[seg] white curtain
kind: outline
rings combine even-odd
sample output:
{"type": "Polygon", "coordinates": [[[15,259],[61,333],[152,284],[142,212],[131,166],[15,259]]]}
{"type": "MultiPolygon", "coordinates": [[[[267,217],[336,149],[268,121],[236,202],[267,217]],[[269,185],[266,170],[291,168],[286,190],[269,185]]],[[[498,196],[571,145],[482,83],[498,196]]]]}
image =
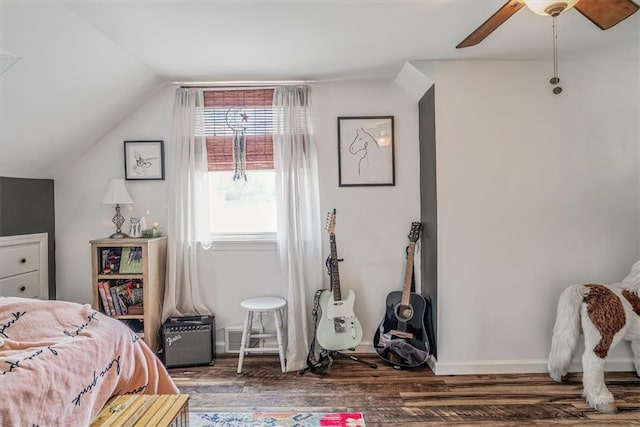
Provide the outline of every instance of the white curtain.
{"type": "Polygon", "coordinates": [[[198,277],[197,251],[200,241],[206,247],[210,242],[210,235],[208,225],[209,214],[208,193],[208,179],[206,145],[204,133],[204,103],[202,90],[193,88],[178,88],[176,92],[174,110],[172,139],[174,168],[169,177],[169,201],[167,233],[168,237],[166,280],[162,319],[163,321],[172,316],[183,316],[214,313],[212,308],[207,306],[203,297],[198,277]]]}
{"type": "Polygon", "coordinates": [[[286,371],[294,371],[306,367],[306,360],[309,350],[311,329],[311,310],[307,308],[312,305],[315,290],[322,288],[323,262],[321,252],[321,224],[319,208],[319,200],[316,147],[312,137],[309,108],[310,88],[306,86],[284,86],[275,88],[273,105],[274,109],[274,165],[276,177],[276,192],[278,239],[278,249],[284,289],[283,294],[287,301],[287,332],[286,371]]]}

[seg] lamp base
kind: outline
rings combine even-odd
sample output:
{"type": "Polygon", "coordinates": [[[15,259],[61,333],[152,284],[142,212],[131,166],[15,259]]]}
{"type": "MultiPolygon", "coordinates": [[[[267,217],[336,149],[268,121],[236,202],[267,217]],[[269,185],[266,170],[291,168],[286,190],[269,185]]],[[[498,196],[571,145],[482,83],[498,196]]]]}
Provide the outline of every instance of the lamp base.
{"type": "Polygon", "coordinates": [[[109,236],[110,238],[115,239],[123,238],[127,238],[129,237],[127,234],[120,232],[116,232],[109,236]]]}
{"type": "Polygon", "coordinates": [[[116,204],[115,209],[116,213],[112,219],[112,221],[116,227],[116,232],[109,237],[116,239],[122,238],[128,238],[129,236],[121,231],[121,228],[125,221],[124,217],[121,215],[120,206],[119,204],[116,204]]]}

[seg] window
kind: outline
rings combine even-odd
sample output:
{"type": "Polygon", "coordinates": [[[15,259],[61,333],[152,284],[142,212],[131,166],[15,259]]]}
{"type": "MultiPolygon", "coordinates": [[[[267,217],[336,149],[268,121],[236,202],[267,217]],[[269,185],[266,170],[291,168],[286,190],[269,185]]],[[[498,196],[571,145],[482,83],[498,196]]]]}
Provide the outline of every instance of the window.
{"type": "Polygon", "coordinates": [[[205,117],[205,127],[210,189],[210,228],[214,234],[221,236],[237,236],[272,237],[276,231],[275,176],[273,164],[272,115],[273,89],[230,89],[204,91],[205,117]]]}

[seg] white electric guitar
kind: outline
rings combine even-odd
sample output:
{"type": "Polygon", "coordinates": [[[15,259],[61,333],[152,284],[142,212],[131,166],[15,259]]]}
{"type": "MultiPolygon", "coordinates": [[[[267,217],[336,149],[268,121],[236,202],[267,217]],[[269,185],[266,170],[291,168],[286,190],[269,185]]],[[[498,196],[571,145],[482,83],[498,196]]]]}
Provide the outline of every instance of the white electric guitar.
{"type": "Polygon", "coordinates": [[[331,274],[331,285],[332,291],[325,290],[320,294],[319,305],[322,315],[318,324],[316,334],[317,343],[326,350],[335,351],[355,348],[361,341],[363,334],[361,325],[354,313],[355,294],[353,290],[349,290],[347,298],[343,300],[341,296],[338,262],[335,233],[336,213],[335,208],[332,213],[328,213],[326,229],[329,233],[331,254],[328,260],[331,274]]]}

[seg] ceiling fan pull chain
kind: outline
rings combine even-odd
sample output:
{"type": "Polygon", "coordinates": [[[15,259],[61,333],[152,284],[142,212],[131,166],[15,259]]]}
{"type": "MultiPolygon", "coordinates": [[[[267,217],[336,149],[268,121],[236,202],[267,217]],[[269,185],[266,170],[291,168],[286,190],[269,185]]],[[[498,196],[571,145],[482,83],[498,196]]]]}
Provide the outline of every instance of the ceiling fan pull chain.
{"type": "MultiPolygon", "coordinates": [[[[558,75],[557,40],[557,15],[552,16],[553,24],[553,58],[554,74],[550,81],[551,85],[558,85],[560,81],[558,75]]],[[[562,92],[562,88],[560,86],[556,86],[552,89],[554,94],[558,94],[562,92]]]]}

